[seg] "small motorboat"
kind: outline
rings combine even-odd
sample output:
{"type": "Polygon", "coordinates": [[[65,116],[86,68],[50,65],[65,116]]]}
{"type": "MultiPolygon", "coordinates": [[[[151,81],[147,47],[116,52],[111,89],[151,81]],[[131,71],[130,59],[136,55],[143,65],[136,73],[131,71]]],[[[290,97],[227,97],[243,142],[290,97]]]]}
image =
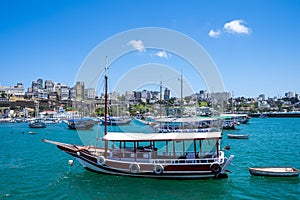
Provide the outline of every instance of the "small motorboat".
{"type": "Polygon", "coordinates": [[[227,134],[227,137],[233,139],[248,139],[249,135],[250,134],[227,134]]]}
{"type": "Polygon", "coordinates": [[[298,176],[300,171],[295,168],[291,167],[260,167],[256,168],[249,168],[249,171],[251,175],[260,176],[264,176],[281,177],[291,177],[298,176]]]}
{"type": "Polygon", "coordinates": [[[43,119],[37,118],[39,119],[36,119],[33,121],[29,123],[29,127],[32,128],[46,128],[46,125],[43,119]]]}
{"type": "Polygon", "coordinates": [[[80,119],[70,119],[67,123],[69,128],[72,129],[83,130],[92,129],[94,127],[95,123],[95,121],[91,119],[87,118],[84,118],[80,119]]]}

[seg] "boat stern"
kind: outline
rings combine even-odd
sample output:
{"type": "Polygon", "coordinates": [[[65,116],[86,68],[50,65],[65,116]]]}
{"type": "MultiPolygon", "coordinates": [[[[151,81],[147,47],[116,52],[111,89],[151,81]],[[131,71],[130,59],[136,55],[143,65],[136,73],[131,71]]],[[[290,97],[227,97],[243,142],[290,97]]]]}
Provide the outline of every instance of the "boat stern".
{"type": "Polygon", "coordinates": [[[226,160],[223,165],[221,170],[217,175],[216,173],[216,178],[228,178],[228,176],[226,172],[228,172],[227,168],[228,168],[229,165],[234,157],[234,155],[229,155],[231,156],[227,159],[226,160]]]}

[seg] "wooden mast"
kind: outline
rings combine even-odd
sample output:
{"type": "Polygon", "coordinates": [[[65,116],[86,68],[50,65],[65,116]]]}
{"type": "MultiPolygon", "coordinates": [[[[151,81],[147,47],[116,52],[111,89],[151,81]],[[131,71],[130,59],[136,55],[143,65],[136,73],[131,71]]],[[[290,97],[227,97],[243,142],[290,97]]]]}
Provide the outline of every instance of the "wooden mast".
{"type": "Polygon", "coordinates": [[[104,93],[105,103],[104,118],[104,135],[108,134],[107,133],[107,122],[108,106],[108,60],[106,56],[105,76],[105,95],[104,93]]]}
{"type": "MultiPolygon", "coordinates": [[[[107,133],[107,122],[108,106],[108,60],[106,56],[105,74],[105,92],[104,96],[105,100],[104,117],[104,135],[108,134],[107,133]]],[[[106,139],[105,142],[105,154],[105,158],[107,155],[108,146],[108,142],[106,139]]]]}

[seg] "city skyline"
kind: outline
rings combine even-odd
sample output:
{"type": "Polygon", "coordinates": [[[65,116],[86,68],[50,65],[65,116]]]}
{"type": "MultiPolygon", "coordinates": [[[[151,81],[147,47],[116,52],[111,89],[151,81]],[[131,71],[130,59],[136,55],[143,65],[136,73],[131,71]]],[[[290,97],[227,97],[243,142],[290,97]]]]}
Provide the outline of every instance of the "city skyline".
{"type": "MultiPolygon", "coordinates": [[[[6,92],[6,90],[10,90],[10,92],[14,92],[19,96],[23,96],[23,94],[21,94],[21,89],[25,94],[28,93],[32,93],[34,89],[35,90],[42,89],[43,91],[41,92],[56,92],[55,90],[53,91],[53,86],[55,89],[55,85],[58,89],[62,89],[60,87],[67,88],[70,90],[68,93],[72,93],[71,90],[76,88],[78,84],[81,85],[83,84],[83,88],[87,93],[91,93],[91,89],[93,94],[90,96],[98,97],[102,96],[104,92],[97,93],[96,88],[88,88],[84,86],[84,82],[76,82],[74,85],[70,86],[61,82],[56,82],[52,80],[39,78],[37,79],[32,81],[30,86],[26,87],[24,85],[21,80],[15,83],[17,84],[11,85],[0,85],[0,92],[2,91],[6,92]],[[11,91],[10,89],[10,88],[14,88],[18,90],[15,91],[11,91]],[[49,88],[52,88],[52,89],[49,90],[49,88]]],[[[270,97],[265,95],[265,93],[262,93],[257,96],[235,96],[233,92],[228,91],[224,91],[224,93],[228,93],[231,97],[236,98],[250,98],[259,99],[265,100],[269,98],[286,98],[284,97],[290,98],[295,97],[299,98],[299,94],[294,91],[287,91],[277,96],[270,97]]],[[[115,91],[109,91],[110,94],[126,95],[126,93],[131,92],[144,92],[142,91],[155,92],[160,93],[160,89],[156,90],[149,89],[145,88],[143,88],[143,89],[131,91],[128,90],[123,93],[119,93],[115,91]]],[[[162,94],[166,94],[167,90],[168,98],[171,97],[180,98],[180,96],[177,96],[172,93],[168,88],[169,87],[163,87],[162,85],[162,94]]],[[[206,96],[206,94],[212,94],[207,91],[208,90],[203,89],[198,91],[193,91],[195,92],[191,95],[197,94],[206,96]]],[[[87,98],[91,100],[91,97],[87,98]]]]}
{"type": "MultiPolygon", "coordinates": [[[[237,1],[212,1],[190,1],[174,1],[154,2],[149,3],[134,1],[127,2],[117,1],[74,1],[70,2],[60,1],[11,1],[3,3],[1,7],[0,21],[1,25],[0,40],[1,47],[0,55],[2,75],[0,85],[14,85],[18,82],[22,82],[26,88],[39,77],[44,79],[59,80],[64,84],[71,86],[75,84],[76,77],[81,65],[89,54],[98,44],[119,33],[137,28],[148,27],[160,27],[174,30],[186,35],[194,40],[204,48],[217,66],[224,83],[225,91],[234,92],[234,96],[256,97],[261,94],[266,94],[266,97],[282,96],[287,92],[291,91],[300,92],[298,88],[299,83],[298,72],[299,61],[297,53],[300,49],[298,36],[300,29],[298,23],[300,3],[295,1],[244,1],[242,5],[237,1]]],[[[149,49],[143,49],[143,41],[133,37],[126,45],[131,45],[136,51],[124,56],[112,63],[110,71],[112,90],[123,74],[145,63],[157,63],[171,67],[177,72],[183,72],[184,77],[189,81],[195,91],[206,89],[204,81],[199,76],[195,76],[189,65],[170,52],[161,50],[149,49]]]]}

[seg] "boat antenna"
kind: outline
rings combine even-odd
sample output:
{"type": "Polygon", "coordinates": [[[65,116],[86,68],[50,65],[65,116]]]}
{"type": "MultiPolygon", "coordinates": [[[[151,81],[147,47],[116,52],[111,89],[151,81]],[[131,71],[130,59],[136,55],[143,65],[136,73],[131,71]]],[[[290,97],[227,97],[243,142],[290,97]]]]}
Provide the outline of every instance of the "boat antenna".
{"type": "Polygon", "coordinates": [[[162,118],[162,80],[160,83],[160,118],[162,118]]]}
{"type": "Polygon", "coordinates": [[[181,116],[180,117],[184,116],[183,115],[183,74],[182,76],[183,72],[181,72],[180,82],[181,80],[180,93],[181,97],[179,98],[181,98],[180,105],[180,112],[181,110],[180,114],[181,116]]]}
{"type": "Polygon", "coordinates": [[[104,135],[108,134],[107,133],[107,122],[108,106],[108,59],[106,55],[105,68],[105,96],[104,94],[105,102],[104,118],[104,135]]]}

